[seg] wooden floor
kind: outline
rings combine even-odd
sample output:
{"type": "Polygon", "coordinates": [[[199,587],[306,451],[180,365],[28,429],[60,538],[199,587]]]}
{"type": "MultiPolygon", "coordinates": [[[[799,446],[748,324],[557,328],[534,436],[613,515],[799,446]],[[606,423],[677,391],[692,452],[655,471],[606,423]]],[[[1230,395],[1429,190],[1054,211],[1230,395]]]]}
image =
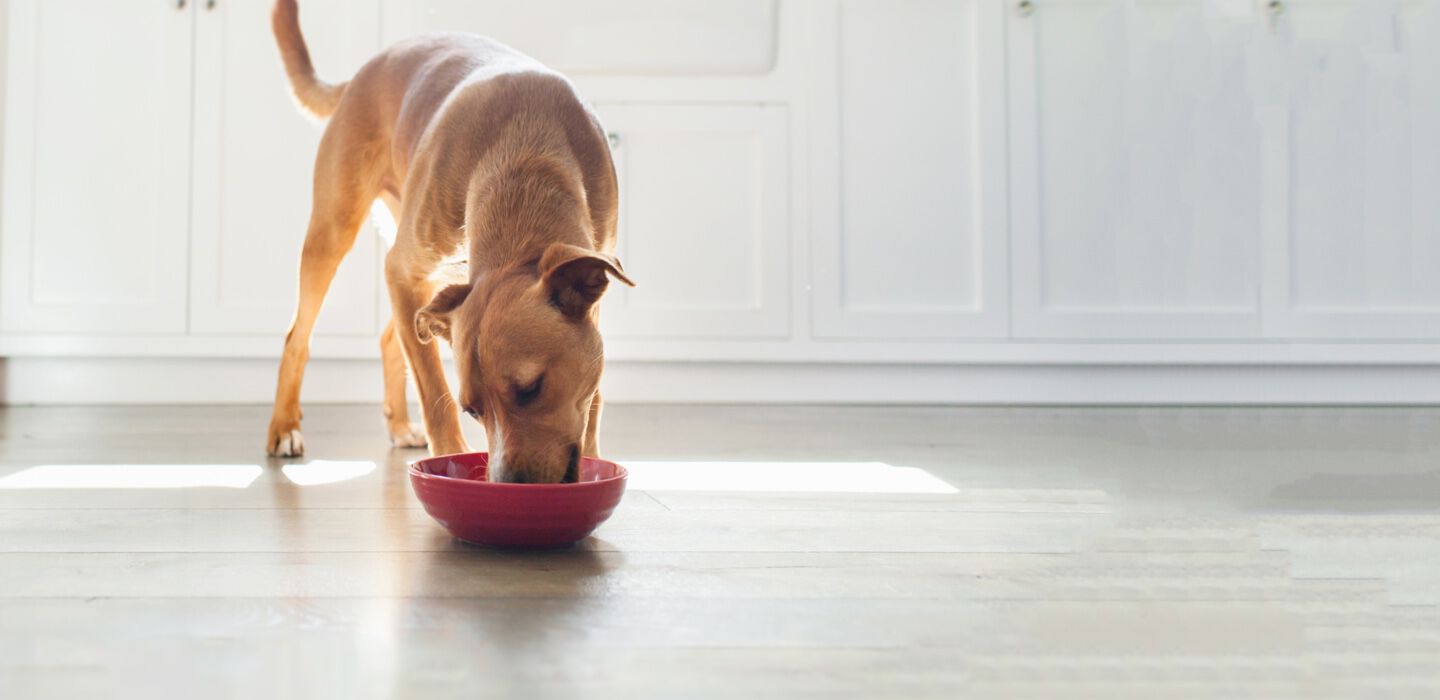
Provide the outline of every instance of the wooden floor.
{"type": "Polygon", "coordinates": [[[305,460],[274,462],[262,458],[265,408],[16,408],[0,411],[0,698],[739,697],[1038,697],[1440,697],[1440,411],[1400,409],[1004,409],[616,406],[606,412],[607,456],[634,466],[634,485],[614,518],[574,551],[501,553],[454,542],[418,508],[402,471],[419,453],[388,450],[376,407],[308,407],[305,460]]]}

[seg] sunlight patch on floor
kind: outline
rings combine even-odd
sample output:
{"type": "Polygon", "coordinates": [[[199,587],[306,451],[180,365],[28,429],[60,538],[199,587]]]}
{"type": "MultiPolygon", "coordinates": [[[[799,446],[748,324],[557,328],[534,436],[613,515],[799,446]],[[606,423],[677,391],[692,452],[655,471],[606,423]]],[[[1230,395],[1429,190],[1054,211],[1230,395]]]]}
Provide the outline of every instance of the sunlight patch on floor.
{"type": "Polygon", "coordinates": [[[877,462],[734,462],[712,461],[627,461],[621,463],[630,471],[629,488],[647,491],[722,491],[745,492],[848,493],[929,494],[954,494],[959,490],[922,469],[877,462]]]}
{"type": "Polygon", "coordinates": [[[262,474],[260,465],[218,464],[94,464],[90,465],[40,465],[0,478],[0,490],[43,489],[119,489],[224,488],[245,489],[262,474]]]}
{"type": "Polygon", "coordinates": [[[376,463],[372,461],[339,461],[315,460],[304,464],[286,464],[281,469],[283,475],[294,484],[300,486],[322,485],[346,481],[362,477],[376,471],[376,463]]]}

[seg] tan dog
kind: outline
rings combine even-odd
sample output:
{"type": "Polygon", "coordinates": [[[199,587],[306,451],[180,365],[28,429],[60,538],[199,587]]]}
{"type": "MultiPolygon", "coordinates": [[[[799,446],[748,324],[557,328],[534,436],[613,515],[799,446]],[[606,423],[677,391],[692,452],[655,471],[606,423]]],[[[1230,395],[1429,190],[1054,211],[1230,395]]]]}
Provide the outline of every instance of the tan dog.
{"type": "Polygon", "coordinates": [[[458,407],[483,422],[490,445],[492,479],[515,482],[558,482],[576,479],[579,455],[597,456],[603,347],[596,323],[596,304],[613,276],[631,285],[611,252],[616,241],[617,183],[605,132],[564,77],[502,44],[469,34],[430,35],[397,44],[374,57],[347,83],[331,85],[317,79],[299,27],[295,0],[276,0],[271,21],[296,100],[309,113],[329,120],[316,157],[313,208],[301,260],[297,308],[285,345],[267,443],[269,454],[301,455],[299,392],[314,322],[340,260],[350,250],[373,202],[383,200],[398,221],[397,238],[386,259],[385,271],[394,317],[381,336],[386,414],[393,443],[401,447],[425,445],[408,420],[404,394],[406,359],[418,385],[427,440],[433,455],[468,451],[433,337],[451,340],[461,384],[458,407]],[[440,272],[454,260],[467,260],[464,282],[440,289],[440,272]]]}

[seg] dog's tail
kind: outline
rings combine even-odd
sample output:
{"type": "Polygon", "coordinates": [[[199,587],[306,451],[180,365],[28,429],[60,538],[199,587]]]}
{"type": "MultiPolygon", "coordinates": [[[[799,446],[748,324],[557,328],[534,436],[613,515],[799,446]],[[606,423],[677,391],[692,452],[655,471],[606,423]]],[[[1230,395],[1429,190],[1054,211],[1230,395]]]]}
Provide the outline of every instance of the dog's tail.
{"type": "Polygon", "coordinates": [[[325,119],[335,112],[348,83],[329,84],[317,78],[311,58],[299,25],[297,0],[276,0],[272,8],[271,23],[294,99],[301,110],[318,119],[325,119]]]}

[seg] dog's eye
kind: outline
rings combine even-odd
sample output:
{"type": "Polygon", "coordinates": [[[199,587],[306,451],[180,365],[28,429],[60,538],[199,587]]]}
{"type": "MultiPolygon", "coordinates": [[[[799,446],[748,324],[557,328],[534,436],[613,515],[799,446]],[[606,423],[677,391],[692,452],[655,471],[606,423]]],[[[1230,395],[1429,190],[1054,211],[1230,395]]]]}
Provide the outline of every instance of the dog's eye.
{"type": "Polygon", "coordinates": [[[528,387],[518,388],[515,391],[515,400],[517,405],[523,407],[533,402],[541,393],[543,382],[543,375],[537,378],[528,387]]]}
{"type": "Polygon", "coordinates": [[[477,408],[470,406],[464,407],[464,412],[471,417],[478,420],[483,416],[483,412],[477,408]]]}

